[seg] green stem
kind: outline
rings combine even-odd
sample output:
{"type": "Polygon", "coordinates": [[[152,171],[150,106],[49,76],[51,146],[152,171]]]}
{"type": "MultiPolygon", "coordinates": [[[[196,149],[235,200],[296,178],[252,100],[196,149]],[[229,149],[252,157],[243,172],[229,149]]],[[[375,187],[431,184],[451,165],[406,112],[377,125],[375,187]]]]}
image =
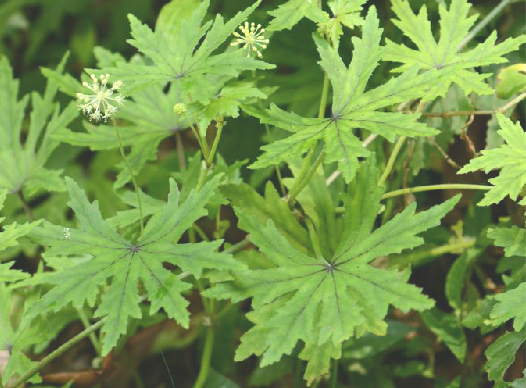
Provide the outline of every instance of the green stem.
{"type": "Polygon", "coordinates": [[[319,109],[318,118],[323,118],[325,114],[325,111],[327,103],[328,96],[329,80],[327,73],[325,71],[324,76],[322,94],[320,102],[319,109]]]}
{"type": "Polygon", "coordinates": [[[402,146],[406,139],[406,138],[407,137],[403,136],[399,138],[399,139],[395,145],[395,146],[390,156],[385,169],[382,175],[378,181],[378,186],[382,186],[385,182],[391,172],[397,156],[400,151],[402,146]]]}
{"type": "Polygon", "coordinates": [[[217,132],[213,143],[212,148],[209,154],[209,156],[207,160],[208,165],[211,165],[213,162],[214,156],[216,152],[222,132],[225,122],[222,120],[216,122],[217,128],[217,132]]]}
{"type": "Polygon", "coordinates": [[[203,241],[210,241],[210,240],[204,231],[195,223],[192,226],[203,241]]]}
{"type": "Polygon", "coordinates": [[[188,116],[184,111],[184,116],[188,122],[191,128],[193,133],[197,140],[203,153],[205,161],[206,160],[208,160],[209,154],[208,145],[206,140],[206,136],[202,138],[199,131],[199,128],[196,123],[197,129],[193,125],[188,116]]]}
{"type": "Polygon", "coordinates": [[[484,19],[479,22],[461,42],[456,51],[459,51],[470,41],[498,14],[505,6],[509,4],[513,0],[502,0],[484,19]]]}
{"type": "Polygon", "coordinates": [[[74,337],[54,351],[45,357],[16,380],[12,386],[12,388],[16,388],[22,385],[26,381],[56,358],[60,356],[72,347],[82,340],[87,337],[92,333],[99,329],[105,322],[106,318],[100,320],[74,337]]]}
{"type": "Polygon", "coordinates": [[[288,201],[290,207],[294,204],[295,199],[308,184],[311,180],[318,168],[325,158],[325,153],[322,149],[315,162],[299,184],[289,193],[289,197],[288,201]]]}
{"type": "Polygon", "coordinates": [[[338,384],[338,360],[334,359],[332,362],[331,379],[330,388],[337,388],[338,384]]]}
{"type": "Polygon", "coordinates": [[[227,249],[224,250],[225,253],[232,254],[236,253],[242,250],[249,245],[250,245],[251,242],[249,236],[246,236],[245,239],[238,243],[234,245],[233,245],[227,249]]]}
{"type": "Polygon", "coordinates": [[[122,158],[126,165],[131,177],[134,187],[138,202],[138,206],[140,218],[140,222],[141,236],[143,235],[144,231],[144,222],[143,215],[142,204],[139,191],[139,187],[137,183],[135,175],[127,158],[124,151],[124,147],[122,141],[118,127],[113,120],[113,125],[115,129],[117,136],[119,144],[120,151],[122,158]]]}
{"type": "MultiPolygon", "coordinates": [[[[89,337],[89,338],[96,352],[99,357],[101,356],[102,350],[101,346],[95,334],[90,332],[89,337]]],[[[77,309],[77,313],[79,317],[85,328],[87,330],[90,326],[89,320],[85,313],[82,309],[77,309]]]]}
{"type": "Polygon", "coordinates": [[[382,199],[413,193],[429,191],[438,190],[489,190],[493,188],[493,186],[488,186],[469,184],[440,184],[436,185],[419,186],[410,188],[396,190],[386,193],[382,197],[382,199]]]}
{"type": "Polygon", "coordinates": [[[200,174],[196,188],[196,192],[200,190],[203,186],[206,180],[206,179],[208,172],[208,165],[205,163],[207,162],[203,162],[201,167],[200,174]]]}
{"type": "Polygon", "coordinates": [[[210,369],[210,365],[213,347],[214,335],[214,331],[211,323],[206,332],[205,345],[202,356],[199,374],[197,379],[194,385],[194,388],[201,388],[205,385],[210,369]]]}

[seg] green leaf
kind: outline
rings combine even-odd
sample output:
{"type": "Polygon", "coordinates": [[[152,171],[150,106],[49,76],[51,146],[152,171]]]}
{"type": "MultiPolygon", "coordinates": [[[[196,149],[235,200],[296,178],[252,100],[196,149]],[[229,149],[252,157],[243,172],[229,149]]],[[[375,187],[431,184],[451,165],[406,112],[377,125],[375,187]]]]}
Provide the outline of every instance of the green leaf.
{"type": "Polygon", "coordinates": [[[502,69],[498,75],[497,82],[495,90],[497,96],[501,99],[510,99],[513,95],[522,91],[526,89],[526,64],[516,64],[502,69]]]}
{"type": "MultiPolygon", "coordinates": [[[[478,203],[479,206],[486,206],[500,202],[507,196],[516,202],[521,191],[526,185],[526,133],[521,127],[519,122],[513,124],[513,122],[500,113],[497,113],[497,119],[501,128],[497,133],[507,142],[497,148],[489,150],[483,150],[482,155],[471,160],[470,163],[463,167],[458,173],[462,174],[479,170],[483,170],[487,173],[493,170],[500,169],[498,177],[490,178],[489,181],[494,187],[487,192],[483,200],[478,203]]],[[[526,200],[520,202],[526,204],[526,200]]]]}
{"type": "Polygon", "coordinates": [[[285,29],[290,29],[298,23],[302,19],[305,17],[315,22],[322,22],[329,18],[323,11],[321,11],[316,1],[300,0],[289,0],[274,10],[268,12],[273,18],[269,24],[267,29],[270,31],[279,31],[285,29]]]}
{"type": "Polygon", "coordinates": [[[510,228],[492,228],[488,229],[488,237],[495,240],[495,245],[499,246],[504,248],[506,257],[518,256],[522,257],[526,257],[526,229],[517,227],[518,226],[513,226],[510,228]]]}
{"type": "Polygon", "coordinates": [[[226,254],[215,252],[222,241],[187,244],[175,243],[195,221],[206,214],[204,207],[218,185],[219,179],[215,179],[204,186],[201,191],[192,193],[184,203],[180,203],[176,183],[171,179],[168,200],[161,210],[153,216],[147,225],[143,236],[134,244],[120,236],[100,214],[97,202],[90,203],[85,194],[72,179],[67,178],[66,182],[70,196],[69,206],[74,210],[81,226],[77,229],[64,228],[46,223],[44,227],[36,230],[33,235],[51,248],[47,254],[57,256],[82,255],[89,252],[91,259],[54,274],[46,279],[54,287],[32,306],[28,313],[28,319],[58,311],[70,304],[79,309],[86,304],[93,306],[101,286],[111,280],[109,286],[101,296],[94,317],[107,317],[102,329],[103,336],[103,354],[107,354],[117,343],[120,337],[127,332],[128,318],[141,318],[141,313],[138,286],[139,279],[145,287],[142,292],[150,302],[150,313],[154,314],[162,308],[168,316],[187,328],[189,323],[188,303],[181,294],[191,288],[191,284],[181,281],[173,271],[165,268],[162,263],[170,263],[198,278],[204,268],[233,269],[243,266],[226,254]]]}
{"type": "Polygon", "coordinates": [[[441,77],[441,81],[433,96],[437,96],[445,94],[452,83],[456,83],[467,94],[474,92],[478,94],[492,94],[493,90],[483,81],[491,74],[479,74],[472,69],[476,67],[507,62],[503,55],[515,50],[526,41],[526,34],[516,38],[509,38],[496,45],[497,36],[494,32],[482,43],[475,46],[470,50],[463,50],[460,46],[477,19],[476,15],[468,16],[471,6],[466,0],[453,0],[448,10],[442,3],[439,7],[440,21],[440,39],[436,40],[428,18],[426,5],[422,6],[418,14],[413,13],[408,0],[393,0],[393,11],[399,19],[393,19],[393,23],[412,41],[416,49],[387,40],[387,53],[383,60],[403,63],[397,70],[402,71],[416,65],[425,70],[438,69],[449,70],[441,77]]]}
{"type": "Polygon", "coordinates": [[[523,329],[526,322],[526,309],[519,307],[524,305],[526,301],[526,281],[515,288],[494,296],[497,302],[490,313],[491,323],[495,325],[499,325],[511,319],[514,319],[513,327],[515,331],[520,331],[523,329]]]}
{"type": "Polygon", "coordinates": [[[191,17],[194,10],[199,6],[200,2],[199,0],[173,0],[163,6],[157,18],[156,25],[156,30],[162,31],[166,37],[167,40],[174,43],[177,42],[177,31],[182,21],[191,17]]]}
{"type": "MultiPolygon", "coordinates": [[[[31,94],[31,101],[32,109],[28,131],[25,135],[26,140],[22,144],[22,125],[29,96],[25,96],[22,100],[18,102],[18,81],[13,78],[12,70],[5,56],[0,61],[0,109],[2,113],[0,120],[0,181],[0,189],[7,189],[12,192],[17,192],[23,189],[31,194],[39,190],[52,191],[64,191],[64,185],[60,176],[62,171],[49,169],[44,166],[48,159],[59,143],[51,135],[68,125],[78,114],[75,104],[71,102],[61,113],[59,104],[52,103],[58,87],[51,79],[48,83],[43,97],[35,92],[31,94]]],[[[67,54],[58,66],[57,71],[62,72],[67,56],[67,54]]]]}
{"type": "Polygon", "coordinates": [[[199,83],[202,76],[208,74],[215,74],[223,76],[235,77],[245,70],[268,69],[273,66],[246,56],[245,51],[241,49],[217,54],[213,54],[229,37],[240,24],[245,21],[255,8],[259,5],[260,1],[255,2],[252,6],[241,12],[225,23],[221,15],[217,15],[213,22],[202,23],[209,5],[209,0],[202,2],[188,19],[181,21],[170,35],[176,37],[175,42],[163,32],[163,27],[153,32],[148,26],[143,24],[134,15],[128,14],[132,38],[127,41],[153,62],[153,66],[142,63],[127,62],[121,62],[115,67],[105,69],[104,71],[125,82],[124,94],[153,83],[164,83],[175,81],[183,81],[188,88],[193,83],[199,83]]]}
{"type": "Polygon", "coordinates": [[[445,288],[446,296],[451,307],[457,311],[462,311],[462,306],[463,292],[469,270],[471,263],[478,255],[479,251],[475,249],[468,249],[454,262],[449,271],[446,279],[445,288]]]}
{"type": "Polygon", "coordinates": [[[447,314],[436,308],[426,311],[420,313],[423,320],[427,327],[437,335],[439,339],[443,340],[446,345],[453,353],[460,362],[464,362],[467,348],[467,343],[465,334],[456,317],[452,314],[447,314]]]}
{"type": "Polygon", "coordinates": [[[376,185],[377,173],[372,159],[359,172],[356,182],[355,191],[345,203],[346,209],[344,236],[332,257],[317,257],[294,247],[270,219],[263,223],[247,211],[236,207],[240,227],[250,233],[250,239],[274,264],[274,268],[234,272],[237,281],[235,291],[229,283],[218,285],[204,294],[212,297],[226,298],[232,295],[238,299],[240,291],[246,297],[252,297],[252,306],[254,310],[246,316],[255,324],[242,338],[242,342],[236,354],[236,359],[241,360],[255,354],[262,357],[262,367],[277,361],[285,354],[290,354],[299,340],[304,343],[305,347],[300,357],[308,360],[306,379],[310,380],[327,372],[331,358],[340,358],[342,342],[354,336],[369,332],[385,336],[387,325],[384,321],[390,304],[406,312],[412,309],[421,311],[432,307],[434,302],[422,294],[420,289],[408,283],[409,271],[386,270],[373,267],[370,263],[376,258],[410,249],[422,244],[424,240],[417,235],[438,224],[441,218],[454,207],[460,197],[454,198],[430,209],[415,214],[415,205],[410,206],[380,228],[373,229],[383,190],[376,185]],[[358,214],[354,213],[359,203],[362,209],[358,214]]]}
{"type": "Polygon", "coordinates": [[[508,368],[513,363],[516,354],[519,348],[526,340],[526,330],[516,332],[507,332],[488,347],[485,353],[488,360],[485,367],[488,374],[489,379],[494,381],[498,384],[503,382],[504,374],[508,368]]]}
{"type": "Polygon", "coordinates": [[[328,2],[329,7],[333,16],[329,18],[328,16],[325,17],[325,21],[319,23],[319,29],[325,33],[330,39],[334,46],[334,47],[338,47],[340,38],[343,34],[343,25],[349,28],[353,28],[356,26],[362,25],[364,21],[360,14],[363,4],[368,0],[334,0],[328,2]]]}
{"type": "Polygon", "coordinates": [[[361,39],[357,37],[353,38],[353,57],[349,67],[345,66],[337,51],[319,38],[315,39],[321,58],[320,64],[329,77],[333,91],[332,113],[330,118],[304,118],[292,113],[285,112],[272,104],[270,110],[264,111],[254,109],[248,112],[259,118],[263,122],[292,132],[291,136],[262,147],[265,152],[251,167],[261,168],[280,163],[303,153],[310,148],[320,139],[326,143],[326,163],[338,162],[338,167],[347,182],[353,179],[358,163],[358,157],[367,157],[370,152],[363,148],[360,139],[352,132],[356,129],[363,129],[382,136],[392,142],[398,136],[432,136],[436,131],[417,121],[419,114],[405,114],[398,112],[382,112],[381,109],[413,98],[422,97],[433,83],[437,74],[431,71],[421,75],[416,67],[372,90],[365,91],[368,81],[383,55],[384,49],[380,47],[381,31],[375,8],[371,7],[366,18],[361,39]]]}

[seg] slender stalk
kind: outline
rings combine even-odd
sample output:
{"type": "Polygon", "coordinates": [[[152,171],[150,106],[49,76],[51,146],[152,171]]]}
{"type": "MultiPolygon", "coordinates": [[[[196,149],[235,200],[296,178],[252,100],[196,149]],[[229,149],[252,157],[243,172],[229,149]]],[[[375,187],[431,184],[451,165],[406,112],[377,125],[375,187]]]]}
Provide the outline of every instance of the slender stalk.
{"type": "Polygon", "coordinates": [[[210,165],[213,163],[213,159],[217,149],[222,132],[225,122],[222,120],[216,122],[217,128],[217,132],[213,143],[212,148],[210,151],[209,156],[207,160],[208,165],[210,165]]]}
{"type": "Polygon", "coordinates": [[[198,191],[202,188],[206,180],[206,177],[208,173],[208,165],[203,160],[201,170],[200,169],[200,174],[197,185],[195,190],[198,191]]]}
{"type": "Polygon", "coordinates": [[[175,133],[176,141],[176,147],[179,164],[182,171],[186,170],[186,166],[185,153],[183,140],[181,135],[179,131],[175,133]]]}
{"type": "Polygon", "coordinates": [[[186,112],[182,112],[182,113],[188,122],[191,128],[193,133],[197,140],[203,153],[205,160],[208,160],[209,153],[208,146],[206,139],[206,137],[202,138],[199,131],[199,128],[196,123],[197,128],[193,125],[186,112]]]}
{"type": "Polygon", "coordinates": [[[403,189],[396,190],[386,193],[382,197],[382,199],[385,199],[406,194],[413,193],[429,191],[438,190],[489,190],[493,188],[493,186],[488,186],[469,184],[438,184],[436,185],[419,186],[403,189]]]}
{"type": "Polygon", "coordinates": [[[470,41],[499,13],[501,12],[503,8],[509,4],[513,0],[502,0],[486,17],[479,22],[461,42],[457,49],[459,51],[470,41]]]}
{"type": "MultiPolygon", "coordinates": [[[[89,338],[98,356],[101,356],[102,351],[101,346],[95,334],[90,332],[89,337],[89,338]]],[[[88,318],[85,313],[82,309],[77,309],[77,313],[81,321],[85,328],[86,329],[90,328],[90,324],[88,318]]]]}
{"type": "Polygon", "coordinates": [[[60,356],[72,347],[82,340],[87,337],[92,333],[99,329],[105,322],[106,318],[100,320],[74,337],[38,362],[36,365],[31,368],[13,383],[12,388],[16,388],[22,386],[22,384],[55,359],[60,356]]]}
{"type": "Polygon", "coordinates": [[[406,139],[406,136],[401,136],[395,145],[393,151],[390,156],[385,169],[377,184],[380,186],[384,184],[389,175],[392,170],[396,158],[400,151],[402,146],[406,139]]]}
{"type": "Polygon", "coordinates": [[[301,168],[295,180],[294,185],[290,191],[289,194],[295,191],[300,184],[301,186],[301,184],[305,177],[308,173],[311,162],[314,155],[314,148],[315,147],[311,148],[304,160],[301,168]]]}
{"type": "Polygon", "coordinates": [[[251,241],[250,242],[250,237],[249,235],[245,237],[245,239],[238,243],[234,245],[233,245],[227,249],[224,250],[224,252],[230,254],[234,254],[242,250],[249,245],[250,245],[251,241]]]}
{"type": "Polygon", "coordinates": [[[333,361],[332,359],[331,377],[330,388],[337,388],[338,384],[338,360],[334,359],[333,361]]]}
{"type": "Polygon", "coordinates": [[[214,335],[214,331],[211,325],[207,329],[205,340],[205,345],[202,356],[199,374],[197,379],[194,385],[194,388],[201,388],[205,385],[210,369],[210,365],[213,347],[214,335]]]}
{"type": "Polygon", "coordinates": [[[31,222],[35,220],[34,214],[33,214],[31,209],[23,193],[22,188],[21,188],[17,191],[17,195],[22,205],[26,215],[27,219],[31,222]]]}
{"type": "Polygon", "coordinates": [[[299,194],[308,184],[314,175],[318,168],[325,158],[325,153],[323,149],[318,156],[315,162],[307,173],[304,178],[297,187],[292,190],[289,194],[288,202],[291,207],[294,203],[295,199],[299,194]]]}
{"type": "Polygon", "coordinates": [[[138,206],[140,218],[140,223],[141,237],[144,232],[144,222],[142,204],[139,191],[139,187],[134,173],[125,154],[124,148],[118,127],[115,121],[113,121],[113,125],[115,129],[117,136],[119,144],[120,151],[122,158],[126,165],[131,177],[134,187],[138,202],[138,206]]]}

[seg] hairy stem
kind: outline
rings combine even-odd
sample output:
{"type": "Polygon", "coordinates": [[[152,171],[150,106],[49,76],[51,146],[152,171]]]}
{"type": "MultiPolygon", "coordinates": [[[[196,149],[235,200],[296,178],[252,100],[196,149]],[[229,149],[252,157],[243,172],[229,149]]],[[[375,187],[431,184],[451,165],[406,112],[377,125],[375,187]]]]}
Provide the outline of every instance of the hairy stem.
{"type": "Polygon", "coordinates": [[[180,132],[176,132],[175,136],[176,138],[176,147],[179,164],[182,171],[186,170],[186,166],[185,153],[183,140],[181,135],[180,132]]]}
{"type": "Polygon", "coordinates": [[[213,161],[219,142],[225,122],[222,120],[216,122],[217,130],[217,132],[213,143],[212,148],[210,151],[209,156],[207,160],[207,164],[210,165],[214,162],[213,161]]]}
{"type": "Polygon", "coordinates": [[[17,195],[22,205],[27,218],[30,222],[34,221],[35,219],[34,215],[23,193],[22,188],[21,188],[17,191],[17,195]]]}
{"type": "Polygon", "coordinates": [[[420,186],[403,189],[396,190],[386,193],[382,197],[382,199],[386,199],[392,197],[398,196],[411,193],[424,192],[426,191],[441,190],[489,190],[493,188],[493,186],[488,186],[469,184],[455,184],[440,184],[434,185],[420,186]]]}
{"type": "Polygon", "coordinates": [[[205,345],[202,356],[201,361],[200,369],[198,377],[194,385],[194,388],[201,388],[205,385],[210,369],[210,365],[213,347],[214,335],[214,331],[212,325],[207,328],[205,340],[205,345]]]}
{"type": "Polygon", "coordinates": [[[72,347],[82,340],[87,337],[92,333],[99,329],[105,322],[106,318],[103,318],[80,333],[42,359],[36,365],[31,368],[13,383],[12,388],[16,388],[22,386],[22,384],[55,359],[60,356],[72,347]]]}
{"type": "Polygon", "coordinates": [[[140,228],[141,232],[140,235],[142,236],[144,232],[144,222],[142,204],[139,191],[139,187],[134,173],[125,154],[124,148],[118,127],[113,120],[113,125],[115,129],[119,144],[120,151],[122,158],[126,165],[131,177],[132,183],[133,183],[138,202],[138,206],[140,218],[140,228]]]}
{"type": "MultiPolygon", "coordinates": [[[[89,338],[96,352],[99,357],[101,356],[102,350],[101,345],[97,339],[96,335],[93,332],[89,334],[89,338]]],[[[90,324],[88,318],[85,313],[82,309],[77,309],[77,313],[81,321],[85,328],[86,329],[90,328],[90,324]]]]}
{"type": "Polygon", "coordinates": [[[234,254],[242,250],[249,245],[250,245],[251,241],[250,240],[250,235],[247,235],[242,241],[233,245],[227,249],[224,250],[224,252],[230,254],[234,254]]]}
{"type": "Polygon", "coordinates": [[[390,173],[391,172],[397,156],[399,153],[404,142],[405,142],[406,138],[405,136],[401,136],[395,145],[387,163],[386,167],[377,183],[379,187],[380,186],[384,184],[390,173]]]}
{"type": "Polygon", "coordinates": [[[477,35],[496,15],[501,12],[503,8],[509,4],[513,0],[502,0],[490,13],[486,15],[486,17],[479,22],[461,42],[457,50],[459,51],[477,35]]]}

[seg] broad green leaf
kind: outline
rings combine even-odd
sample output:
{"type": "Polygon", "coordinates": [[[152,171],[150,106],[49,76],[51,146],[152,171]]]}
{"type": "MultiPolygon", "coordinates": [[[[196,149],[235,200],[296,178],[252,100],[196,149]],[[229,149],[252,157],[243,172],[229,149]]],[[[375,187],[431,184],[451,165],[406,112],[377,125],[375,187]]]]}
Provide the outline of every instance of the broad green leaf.
{"type": "Polygon", "coordinates": [[[444,95],[452,83],[456,83],[467,94],[474,92],[478,94],[490,94],[494,92],[484,81],[491,74],[479,74],[472,69],[476,67],[507,62],[504,55],[519,48],[526,40],[526,34],[516,38],[509,38],[496,45],[497,36],[495,31],[482,43],[476,45],[470,50],[463,49],[460,44],[468,34],[476,21],[477,15],[468,16],[471,6],[466,0],[453,0],[448,9],[441,3],[439,7],[440,21],[440,37],[437,41],[428,18],[426,5],[421,6],[419,13],[415,14],[407,0],[393,0],[393,10],[397,17],[393,22],[411,41],[416,49],[387,40],[387,52],[383,60],[403,63],[397,70],[402,71],[416,65],[425,70],[438,69],[445,69],[450,70],[441,77],[441,81],[435,91],[434,96],[444,95]]]}
{"type": "Polygon", "coordinates": [[[273,18],[268,26],[268,31],[279,31],[285,29],[290,29],[298,23],[302,19],[305,17],[315,22],[322,22],[329,18],[327,14],[320,10],[316,0],[288,0],[273,11],[269,11],[269,13],[273,18]]]}
{"type": "Polygon", "coordinates": [[[262,357],[262,367],[277,361],[284,355],[291,353],[299,340],[306,345],[299,357],[309,360],[305,377],[309,381],[328,371],[330,358],[340,358],[342,342],[354,336],[370,332],[385,336],[387,325],[384,320],[390,304],[406,312],[412,309],[421,311],[433,307],[434,302],[422,294],[420,289],[408,283],[409,271],[402,272],[376,268],[370,264],[374,259],[421,245],[424,240],[417,235],[439,224],[442,217],[453,208],[460,197],[456,197],[426,211],[415,213],[415,204],[411,205],[384,225],[373,230],[383,190],[376,185],[377,173],[372,159],[360,171],[356,183],[355,190],[346,202],[345,230],[334,255],[330,257],[316,256],[296,249],[270,218],[264,223],[244,209],[236,207],[240,227],[250,233],[250,240],[275,264],[273,268],[233,272],[236,279],[234,286],[228,282],[217,286],[206,292],[208,296],[222,299],[232,296],[239,299],[241,294],[252,299],[253,311],[246,316],[255,324],[242,338],[242,342],[236,354],[236,360],[242,360],[254,354],[262,357]],[[359,204],[362,208],[358,214],[353,213],[359,204]],[[367,201],[362,201],[367,192],[367,201]]]}
{"type": "Polygon", "coordinates": [[[506,257],[518,256],[522,257],[526,257],[526,229],[517,227],[518,226],[513,226],[509,228],[492,228],[488,229],[488,237],[495,240],[495,245],[499,246],[504,248],[506,257]]]}
{"type": "MultiPolygon", "coordinates": [[[[500,202],[507,196],[516,202],[526,184],[526,133],[521,127],[519,122],[515,123],[501,114],[497,112],[497,118],[501,129],[497,132],[505,141],[506,143],[497,148],[482,151],[482,155],[471,160],[470,163],[463,167],[458,173],[462,174],[479,170],[483,170],[487,173],[494,170],[500,170],[499,175],[494,178],[490,178],[489,181],[494,187],[487,192],[483,200],[478,203],[479,206],[486,206],[500,202]]],[[[523,199],[521,203],[526,205],[526,199],[523,199]]]]}
{"type": "Polygon", "coordinates": [[[85,194],[74,181],[68,178],[66,182],[70,196],[69,205],[76,214],[80,225],[78,229],[60,227],[48,223],[34,232],[34,236],[44,244],[51,247],[47,254],[59,256],[82,255],[88,252],[92,256],[90,260],[65,269],[47,278],[47,282],[55,286],[32,306],[28,313],[28,319],[58,311],[71,304],[80,310],[86,303],[93,307],[101,285],[110,284],[102,295],[94,316],[107,318],[101,330],[104,336],[102,342],[103,354],[107,354],[117,343],[120,337],[127,332],[127,325],[130,318],[141,318],[138,284],[140,279],[144,287],[143,293],[150,302],[150,313],[154,314],[162,308],[169,317],[174,319],[186,328],[189,324],[188,303],[181,294],[191,288],[191,284],[181,281],[174,272],[165,268],[162,263],[170,263],[198,278],[204,268],[233,269],[242,266],[227,254],[215,252],[222,241],[193,244],[178,244],[177,242],[186,230],[198,219],[207,214],[204,207],[218,185],[219,179],[215,179],[204,186],[201,191],[192,193],[185,202],[181,203],[175,182],[171,179],[168,200],[161,210],[153,216],[146,226],[144,234],[135,244],[120,236],[100,214],[97,202],[90,203],[85,194]]]}
{"type": "Polygon", "coordinates": [[[432,136],[436,131],[417,121],[419,114],[405,114],[398,112],[384,112],[379,110],[413,98],[422,97],[434,82],[437,73],[429,72],[419,75],[416,67],[376,88],[366,91],[367,84],[385,51],[380,45],[381,33],[375,7],[371,7],[366,18],[361,38],[353,37],[353,57],[349,67],[345,66],[337,51],[317,37],[316,42],[321,59],[320,64],[327,74],[333,89],[332,109],[331,118],[304,118],[293,113],[286,112],[273,105],[266,111],[254,109],[248,112],[259,118],[263,122],[291,132],[291,136],[262,147],[265,152],[251,167],[261,168],[276,164],[303,153],[320,140],[325,141],[326,163],[338,162],[338,167],[347,182],[353,179],[358,163],[358,158],[367,156],[370,152],[363,148],[360,139],[352,132],[357,129],[362,129],[382,136],[392,142],[398,136],[432,136]]]}
{"type": "Polygon", "coordinates": [[[183,20],[190,18],[193,12],[199,5],[200,1],[198,0],[173,0],[163,6],[157,18],[156,25],[156,30],[162,31],[168,41],[177,42],[177,31],[183,20]]]}
{"type": "Polygon", "coordinates": [[[460,362],[464,362],[467,348],[467,343],[465,334],[456,317],[452,314],[447,314],[436,308],[420,313],[423,320],[427,327],[437,335],[453,353],[460,362]]]}
{"type": "Polygon", "coordinates": [[[226,41],[239,25],[247,19],[260,2],[258,1],[244,11],[240,12],[226,23],[221,15],[217,15],[213,21],[202,24],[209,5],[209,0],[205,0],[197,7],[189,18],[180,22],[171,34],[175,40],[165,34],[162,27],[154,32],[148,26],[143,24],[134,16],[129,14],[132,38],[127,41],[153,62],[153,66],[142,63],[121,62],[115,67],[108,68],[103,71],[124,82],[127,89],[123,89],[125,93],[153,83],[159,83],[163,84],[174,81],[182,81],[188,88],[194,83],[201,83],[200,77],[207,74],[235,77],[245,70],[267,69],[273,66],[247,56],[242,49],[214,54],[217,49],[226,41]]]}
{"type": "MultiPolygon", "coordinates": [[[[2,113],[0,120],[0,181],[0,189],[7,189],[11,192],[16,192],[24,190],[31,194],[38,190],[53,191],[64,191],[64,185],[61,176],[61,171],[48,169],[45,165],[48,159],[59,143],[52,135],[68,125],[78,114],[75,104],[71,103],[61,112],[60,105],[53,102],[57,87],[51,79],[48,83],[43,97],[34,91],[31,95],[31,101],[32,111],[30,115],[30,125],[23,137],[22,127],[29,96],[25,96],[22,100],[18,101],[18,81],[13,78],[13,72],[5,56],[0,61],[0,109],[2,113]],[[25,142],[21,143],[24,136],[25,142]]],[[[67,55],[57,67],[57,72],[62,72],[67,55]]]]}
{"type": "Polygon", "coordinates": [[[526,330],[515,332],[508,332],[503,335],[487,348],[485,354],[488,360],[485,367],[488,374],[489,379],[495,381],[498,387],[505,387],[508,385],[503,383],[504,373],[513,362],[519,348],[526,340],[526,330]]]}

